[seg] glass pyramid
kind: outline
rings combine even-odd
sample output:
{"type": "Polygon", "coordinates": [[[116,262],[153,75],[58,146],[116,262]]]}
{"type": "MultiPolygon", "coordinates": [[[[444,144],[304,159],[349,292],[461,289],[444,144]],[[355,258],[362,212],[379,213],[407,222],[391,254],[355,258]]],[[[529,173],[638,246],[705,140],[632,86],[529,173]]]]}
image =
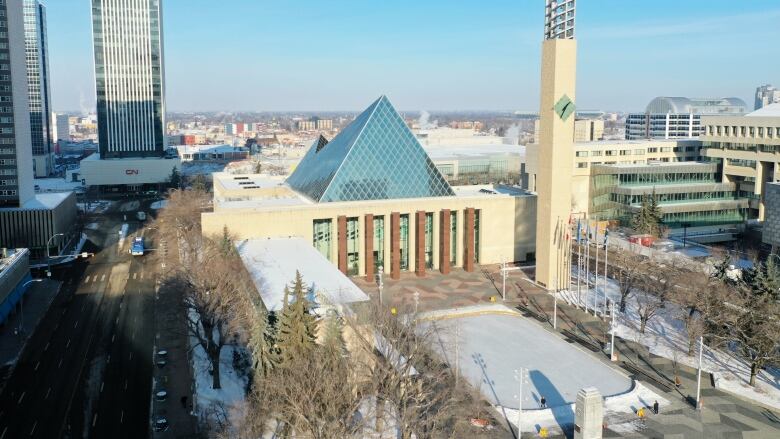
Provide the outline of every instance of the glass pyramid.
{"type": "Polygon", "coordinates": [[[319,139],[314,143],[291,175],[286,180],[290,187],[317,202],[327,202],[451,196],[455,193],[437,169],[406,124],[385,96],[381,96],[333,139],[325,144],[319,139]]]}

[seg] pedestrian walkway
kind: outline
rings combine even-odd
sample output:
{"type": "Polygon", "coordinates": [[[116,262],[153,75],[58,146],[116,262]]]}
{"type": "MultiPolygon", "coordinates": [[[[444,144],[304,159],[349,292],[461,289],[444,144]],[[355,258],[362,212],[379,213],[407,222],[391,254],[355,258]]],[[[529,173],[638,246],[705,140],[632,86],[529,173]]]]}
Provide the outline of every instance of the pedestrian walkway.
{"type": "Polygon", "coordinates": [[[192,375],[190,365],[185,310],[180,292],[169,289],[159,289],[155,303],[155,327],[157,332],[155,342],[156,349],[152,414],[153,423],[158,417],[164,417],[169,423],[168,432],[154,433],[152,437],[199,438],[196,417],[191,415],[192,405],[192,375]],[[154,395],[161,390],[167,391],[167,398],[163,401],[155,400],[154,395]]]}
{"type": "Polygon", "coordinates": [[[16,306],[15,310],[0,328],[0,389],[3,388],[4,381],[10,373],[28,338],[34,331],[39,321],[45,314],[61,286],[61,282],[44,278],[44,281],[31,283],[23,297],[21,304],[16,306]]]}

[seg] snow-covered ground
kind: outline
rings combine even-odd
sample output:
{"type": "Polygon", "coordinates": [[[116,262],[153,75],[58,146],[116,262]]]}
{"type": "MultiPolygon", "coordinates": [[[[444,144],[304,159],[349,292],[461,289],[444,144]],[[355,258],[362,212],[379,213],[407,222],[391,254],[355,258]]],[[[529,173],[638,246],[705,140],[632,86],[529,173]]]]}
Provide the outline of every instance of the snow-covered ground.
{"type": "MultiPolygon", "coordinates": [[[[247,384],[247,378],[238,374],[233,368],[233,351],[239,347],[227,345],[222,348],[220,355],[220,379],[221,389],[212,389],[211,364],[204,349],[197,342],[197,338],[190,336],[190,344],[193,348],[191,357],[192,367],[195,382],[194,409],[199,419],[212,425],[220,420],[215,419],[216,416],[226,416],[234,421],[238,421],[244,410],[245,391],[247,384]]],[[[198,318],[193,315],[194,311],[190,310],[191,318],[198,318]]],[[[237,425],[237,422],[232,422],[231,425],[237,425]]]]}
{"type": "Polygon", "coordinates": [[[162,209],[166,207],[168,203],[168,200],[159,200],[154,202],[149,206],[153,210],[157,210],[162,209]]]}
{"type": "MultiPolygon", "coordinates": [[[[687,332],[682,321],[677,318],[680,308],[673,304],[669,304],[647,323],[645,334],[639,332],[640,323],[635,297],[630,297],[627,303],[626,312],[618,316],[616,336],[647,346],[652,353],[692,367],[698,367],[698,355],[687,356],[687,332]]],[[[703,370],[714,374],[716,387],[756,401],[780,410],[780,374],[777,370],[763,371],[759,374],[755,388],[748,385],[750,373],[749,364],[731,352],[704,347],[703,370]]],[[[599,303],[599,310],[603,310],[604,296],[604,277],[600,276],[597,288],[587,291],[583,288],[579,298],[576,290],[559,292],[559,299],[582,306],[586,300],[591,311],[594,303],[599,303]]],[[[609,279],[606,289],[608,299],[616,304],[620,301],[619,285],[615,280],[609,279]]]]}

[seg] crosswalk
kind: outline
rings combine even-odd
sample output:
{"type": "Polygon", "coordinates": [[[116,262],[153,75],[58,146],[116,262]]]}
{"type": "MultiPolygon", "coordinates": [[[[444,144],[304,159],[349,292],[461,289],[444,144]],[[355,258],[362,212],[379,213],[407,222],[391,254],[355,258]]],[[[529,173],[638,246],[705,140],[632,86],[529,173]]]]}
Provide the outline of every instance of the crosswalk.
{"type": "Polygon", "coordinates": [[[110,277],[105,274],[101,274],[87,275],[84,277],[83,284],[98,283],[105,282],[108,280],[143,280],[149,276],[143,272],[135,272],[130,274],[129,274],[123,279],[115,279],[110,277]]]}

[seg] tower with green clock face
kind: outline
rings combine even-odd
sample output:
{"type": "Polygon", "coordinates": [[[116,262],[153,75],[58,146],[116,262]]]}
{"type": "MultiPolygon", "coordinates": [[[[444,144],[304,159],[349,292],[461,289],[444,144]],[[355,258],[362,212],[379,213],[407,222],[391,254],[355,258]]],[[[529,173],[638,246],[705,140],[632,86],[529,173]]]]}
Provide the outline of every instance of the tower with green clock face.
{"type": "Polygon", "coordinates": [[[542,53],[540,119],[540,132],[538,141],[538,167],[536,179],[537,202],[536,257],[536,281],[550,290],[568,289],[570,276],[569,246],[571,242],[570,221],[572,214],[572,186],[574,137],[576,68],[576,52],[577,46],[574,35],[575,0],[546,0],[545,29],[545,39],[542,44],[542,53]]]}

